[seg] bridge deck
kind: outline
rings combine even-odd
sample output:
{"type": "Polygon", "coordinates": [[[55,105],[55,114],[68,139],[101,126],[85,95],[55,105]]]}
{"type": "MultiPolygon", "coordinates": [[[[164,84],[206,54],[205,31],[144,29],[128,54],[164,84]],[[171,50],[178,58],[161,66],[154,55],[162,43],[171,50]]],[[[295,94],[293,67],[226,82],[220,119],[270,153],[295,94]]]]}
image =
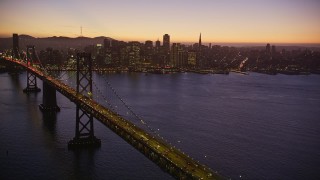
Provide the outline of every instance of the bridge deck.
{"type": "Polygon", "coordinates": [[[47,75],[42,71],[35,67],[29,66],[21,61],[14,60],[10,58],[5,58],[6,60],[20,65],[37,75],[41,79],[49,84],[72,101],[82,106],[87,111],[93,114],[94,117],[105,125],[150,159],[157,164],[163,169],[175,177],[181,179],[221,179],[220,175],[211,171],[208,167],[202,165],[189,157],[177,149],[173,147],[161,139],[153,135],[147,133],[142,129],[136,126],[132,123],[109,109],[101,105],[84,95],[78,93],[72,88],[51,76],[47,75]]]}

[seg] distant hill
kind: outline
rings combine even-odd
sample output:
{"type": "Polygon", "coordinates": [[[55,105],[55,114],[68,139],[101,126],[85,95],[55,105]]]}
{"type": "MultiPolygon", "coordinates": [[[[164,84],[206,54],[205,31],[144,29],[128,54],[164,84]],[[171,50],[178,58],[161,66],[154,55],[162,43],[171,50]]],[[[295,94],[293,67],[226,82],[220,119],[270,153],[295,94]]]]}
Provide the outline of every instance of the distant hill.
{"type": "MultiPolygon", "coordinates": [[[[49,47],[56,49],[65,50],[65,49],[70,47],[75,48],[82,48],[88,45],[103,44],[104,39],[110,39],[112,38],[101,36],[93,38],[85,37],[78,37],[74,38],[59,36],[58,38],[57,36],[41,38],[37,38],[27,35],[19,35],[19,43],[20,49],[25,49],[27,45],[35,45],[35,46],[37,50],[41,50],[45,49],[49,47]]],[[[8,38],[0,38],[0,50],[2,50],[12,48],[12,37],[8,38]]]]}
{"type": "MultiPolygon", "coordinates": [[[[29,35],[21,34],[19,37],[19,41],[20,49],[26,49],[26,45],[35,45],[37,51],[42,50],[50,47],[55,49],[64,50],[71,47],[72,48],[82,49],[84,47],[90,45],[103,44],[104,39],[111,39],[113,38],[101,36],[92,38],[86,37],[78,37],[74,38],[61,36],[57,37],[57,36],[41,38],[36,38],[29,35]]],[[[302,50],[307,48],[311,50],[315,50],[320,51],[320,44],[275,44],[277,51],[281,51],[282,49],[291,50],[295,50],[300,49],[302,50]]],[[[265,49],[266,44],[260,43],[215,43],[218,45],[224,46],[243,47],[253,49],[261,50],[265,49]]],[[[12,37],[7,38],[0,38],[0,51],[12,48],[12,37]]],[[[188,44],[193,44],[191,43],[185,43],[188,44]]]]}

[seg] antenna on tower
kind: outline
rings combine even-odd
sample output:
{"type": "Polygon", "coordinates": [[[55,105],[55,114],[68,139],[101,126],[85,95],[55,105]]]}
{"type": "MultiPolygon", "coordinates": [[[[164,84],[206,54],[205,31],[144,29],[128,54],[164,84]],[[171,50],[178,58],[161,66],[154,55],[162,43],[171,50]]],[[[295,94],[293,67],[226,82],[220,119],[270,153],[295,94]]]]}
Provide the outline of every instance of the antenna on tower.
{"type": "Polygon", "coordinates": [[[82,37],[82,26],[80,26],[80,34],[81,32],[80,37],[82,37]]]}

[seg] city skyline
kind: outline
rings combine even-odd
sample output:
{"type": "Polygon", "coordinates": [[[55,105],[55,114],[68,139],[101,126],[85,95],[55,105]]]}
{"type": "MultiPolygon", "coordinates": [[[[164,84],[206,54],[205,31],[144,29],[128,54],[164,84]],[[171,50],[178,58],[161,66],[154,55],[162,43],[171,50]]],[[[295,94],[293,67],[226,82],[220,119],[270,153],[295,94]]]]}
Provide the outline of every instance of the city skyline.
{"type": "Polygon", "coordinates": [[[202,43],[212,42],[223,43],[320,43],[320,30],[319,13],[320,2],[315,0],[300,1],[296,0],[266,1],[254,1],[250,0],[238,1],[212,1],[202,0],[197,3],[189,0],[183,1],[147,1],[143,0],[131,2],[126,0],[114,1],[57,1],[41,1],[37,0],[25,1],[9,1],[5,0],[0,3],[0,9],[2,13],[0,17],[1,24],[0,37],[11,37],[12,33],[27,34],[36,37],[62,36],[75,37],[82,36],[91,37],[104,36],[129,41],[162,40],[163,34],[169,34],[172,42],[197,42],[199,33],[203,34],[202,43]]]}

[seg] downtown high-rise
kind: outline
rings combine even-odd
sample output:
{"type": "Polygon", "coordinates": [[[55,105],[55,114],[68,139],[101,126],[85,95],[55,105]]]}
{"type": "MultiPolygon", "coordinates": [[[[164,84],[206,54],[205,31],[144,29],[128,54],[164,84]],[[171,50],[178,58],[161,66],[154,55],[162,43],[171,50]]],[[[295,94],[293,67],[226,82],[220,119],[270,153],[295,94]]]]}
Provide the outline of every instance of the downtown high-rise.
{"type": "Polygon", "coordinates": [[[166,35],[163,35],[163,48],[168,51],[170,50],[170,36],[168,34],[164,34],[166,35]]]}

